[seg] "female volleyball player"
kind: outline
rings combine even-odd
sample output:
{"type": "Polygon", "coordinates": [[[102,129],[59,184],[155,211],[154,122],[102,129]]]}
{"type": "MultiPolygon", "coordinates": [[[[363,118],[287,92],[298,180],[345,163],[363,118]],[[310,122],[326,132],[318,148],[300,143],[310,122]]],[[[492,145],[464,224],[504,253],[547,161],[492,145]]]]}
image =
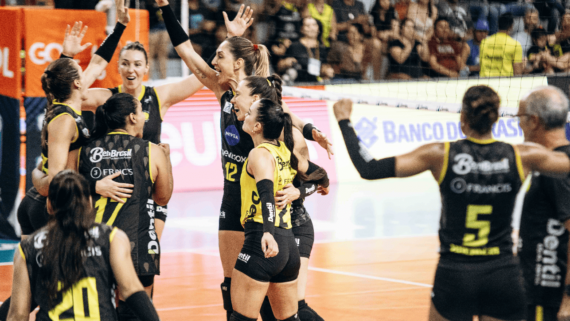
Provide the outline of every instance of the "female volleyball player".
{"type": "MultiPolygon", "coordinates": [[[[298,157],[298,170],[307,176],[304,181],[296,177],[292,184],[286,185],[284,189],[277,192],[276,203],[277,208],[281,209],[292,201],[291,214],[291,219],[293,227],[293,233],[298,241],[298,246],[301,258],[301,267],[298,279],[298,298],[299,316],[303,321],[322,320],[318,314],[305,303],[305,293],[308,270],[308,263],[314,240],[314,231],[311,219],[303,204],[305,197],[317,191],[325,196],[328,192],[328,177],[326,171],[315,164],[309,161],[308,147],[304,138],[298,128],[293,128],[293,134],[295,153],[298,157]]],[[[254,102],[260,99],[271,99],[279,105],[282,105],[282,80],[277,74],[268,77],[250,76],[241,81],[235,90],[235,94],[231,101],[233,105],[238,121],[244,121],[246,116],[254,102]]],[[[266,296],[261,311],[261,316],[264,321],[275,320],[269,301],[266,296]]],[[[283,137],[279,137],[282,142],[283,137]]]]}
{"type": "Polygon", "coordinates": [[[275,206],[275,193],[292,182],[297,172],[298,160],[293,152],[294,148],[291,117],[274,100],[262,99],[253,104],[246,117],[243,126],[244,132],[250,135],[254,143],[254,149],[248,154],[240,179],[242,204],[240,220],[245,230],[245,241],[232,274],[233,284],[231,295],[234,310],[230,320],[256,320],[265,296],[268,295],[276,318],[280,320],[298,320],[297,281],[300,265],[300,257],[293,233],[289,205],[279,211],[275,206]],[[284,143],[278,140],[284,130],[284,143]]]}
{"type": "Polygon", "coordinates": [[[523,320],[525,316],[525,300],[519,267],[513,256],[511,232],[512,214],[517,193],[529,171],[567,174],[570,169],[570,160],[566,154],[552,151],[535,145],[512,145],[496,141],[492,138],[492,127],[498,118],[500,99],[496,92],[487,86],[475,86],[468,89],[463,99],[461,114],[461,128],[467,139],[452,142],[427,144],[407,154],[375,161],[358,139],[350,121],[352,102],[348,100],[337,101],[333,109],[342,132],[351,159],[362,177],[366,179],[379,179],[393,177],[408,177],[430,170],[434,178],[439,182],[442,201],[442,213],[439,232],[440,242],[440,258],[435,277],[429,319],[433,321],[446,320],[472,320],[473,315],[478,315],[481,320],[523,320]]]}
{"type": "MultiPolygon", "coordinates": [[[[243,228],[239,222],[241,204],[240,193],[240,180],[243,163],[253,147],[253,143],[250,137],[243,132],[242,125],[233,113],[231,101],[233,94],[231,86],[235,87],[241,80],[250,75],[268,76],[269,62],[267,47],[260,45],[255,45],[245,38],[239,37],[228,38],[219,46],[212,64],[216,70],[211,69],[207,63],[195,51],[187,35],[178,22],[167,0],[156,0],[162,11],[166,27],[172,42],[177,52],[191,70],[203,84],[214,92],[222,108],[220,125],[222,134],[222,167],[224,171],[224,193],[220,210],[219,227],[219,241],[220,255],[224,272],[224,281],[221,285],[224,304],[228,321],[232,311],[231,290],[231,275],[240,250],[244,240],[243,228]]],[[[317,130],[312,124],[304,124],[299,118],[292,115],[293,121],[296,127],[303,131],[304,135],[307,139],[314,139],[331,153],[330,144],[324,135],[317,130]]]]}
{"type": "MultiPolygon", "coordinates": [[[[138,276],[150,297],[155,275],[160,274],[160,244],[156,234],[154,203],[162,206],[167,204],[173,192],[173,180],[168,145],[159,146],[142,139],[145,120],[140,101],[130,94],[121,93],[113,96],[104,104],[97,109],[96,118],[96,127],[91,141],[70,156],[69,168],[78,167],[78,172],[90,180],[98,180],[103,176],[119,172],[118,182],[134,185],[132,196],[123,203],[119,203],[98,194],[92,193],[96,213],[95,222],[117,227],[124,231],[132,242],[131,256],[138,276]]],[[[121,301],[118,311],[121,317],[132,314],[121,301]]]]}
{"type": "Polygon", "coordinates": [[[8,317],[9,321],[28,321],[33,296],[40,308],[36,316],[37,321],[60,320],[117,320],[112,292],[115,286],[115,280],[128,304],[141,320],[159,320],[157,313],[136,275],[130,255],[130,242],[124,232],[116,228],[94,223],[94,212],[91,205],[89,185],[85,179],[73,171],[63,170],[54,176],[50,184],[47,206],[52,218],[47,226],[37,231],[21,243],[14,259],[14,272],[12,290],[12,302],[8,317]]]}

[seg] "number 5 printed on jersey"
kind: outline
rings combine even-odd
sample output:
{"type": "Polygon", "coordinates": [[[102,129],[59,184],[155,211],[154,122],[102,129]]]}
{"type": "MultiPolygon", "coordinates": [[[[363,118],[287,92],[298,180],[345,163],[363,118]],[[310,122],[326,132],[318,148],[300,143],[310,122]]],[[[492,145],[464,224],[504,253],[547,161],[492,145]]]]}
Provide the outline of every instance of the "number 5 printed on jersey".
{"type": "Polygon", "coordinates": [[[488,242],[488,236],[491,229],[490,225],[491,225],[490,221],[484,220],[478,220],[478,215],[487,215],[492,214],[492,205],[468,205],[467,209],[466,224],[466,228],[479,230],[477,234],[469,233],[465,233],[463,240],[463,246],[470,247],[481,247],[485,246],[488,242]]]}

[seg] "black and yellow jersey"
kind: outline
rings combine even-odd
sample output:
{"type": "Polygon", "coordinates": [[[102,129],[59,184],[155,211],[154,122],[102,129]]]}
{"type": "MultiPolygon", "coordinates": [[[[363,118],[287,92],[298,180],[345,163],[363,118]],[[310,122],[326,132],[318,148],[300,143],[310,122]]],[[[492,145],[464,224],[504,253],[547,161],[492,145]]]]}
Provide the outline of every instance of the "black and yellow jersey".
{"type": "Polygon", "coordinates": [[[512,248],[511,225],[516,196],[524,180],[524,174],[520,157],[516,146],[496,141],[492,139],[483,141],[469,138],[450,143],[444,143],[446,154],[441,174],[439,180],[442,203],[439,236],[441,244],[440,252],[442,257],[470,262],[482,261],[507,255],[513,255],[512,248]]]}
{"type": "Polygon", "coordinates": [[[126,199],[124,204],[102,196],[91,191],[96,213],[95,222],[118,227],[126,233],[131,243],[133,262],[138,275],[152,275],[159,274],[159,260],[160,248],[154,225],[155,215],[154,203],[152,197],[152,186],[153,188],[151,161],[151,143],[123,132],[112,132],[101,138],[93,141],[80,149],[78,164],[79,173],[90,180],[99,180],[120,171],[121,175],[114,180],[120,183],[134,184],[134,188],[131,197],[126,199]]]}
{"type": "MultiPolygon", "coordinates": [[[[241,197],[242,205],[240,222],[244,225],[249,221],[263,224],[262,211],[255,178],[247,171],[247,159],[243,166],[241,177],[241,197]]],[[[273,180],[274,184],[274,194],[278,191],[283,189],[286,185],[292,183],[297,171],[291,167],[290,159],[292,154],[283,142],[279,142],[279,146],[268,143],[259,144],[256,148],[265,148],[271,153],[275,160],[275,168],[273,180]]],[[[287,229],[292,229],[291,214],[291,204],[279,212],[275,221],[275,226],[287,229]]]]}
{"type": "MultiPolygon", "coordinates": [[[[163,120],[161,114],[161,102],[155,88],[150,86],[142,86],[141,92],[137,98],[141,103],[142,109],[145,115],[145,123],[143,135],[143,139],[158,145],[161,141],[161,125],[163,120]]],[[[117,87],[108,89],[114,94],[112,95],[123,92],[122,85],[117,87]]]]}
{"type": "Polygon", "coordinates": [[[254,147],[251,137],[246,133],[242,129],[243,122],[238,121],[236,114],[233,111],[233,106],[230,102],[234,95],[231,89],[222,95],[220,102],[221,106],[220,127],[222,135],[222,148],[221,153],[222,163],[222,167],[224,174],[224,179],[226,183],[235,183],[239,184],[242,173],[243,164],[247,158],[249,153],[254,147]]]}
{"type": "MultiPolygon", "coordinates": [[[[69,105],[58,103],[54,103],[52,107],[52,111],[47,114],[42,126],[45,128],[54,120],[65,115],[69,115],[75,120],[76,126],[76,138],[70,143],[69,152],[78,149],[86,143],[90,137],[90,132],[81,114],[81,112],[74,109],[69,105]]],[[[42,171],[46,174],[48,174],[49,165],[48,162],[48,149],[49,147],[47,143],[49,135],[48,131],[45,137],[45,142],[42,146],[42,150],[41,154],[42,158],[42,171]]]]}
{"type": "Polygon", "coordinates": [[[89,231],[91,238],[88,242],[88,247],[84,254],[84,277],[65,292],[58,295],[57,304],[50,310],[48,304],[48,294],[46,289],[42,284],[40,272],[42,268],[41,261],[46,236],[49,230],[45,227],[35,232],[20,244],[19,249],[20,254],[26,263],[28,271],[32,296],[39,307],[39,311],[36,316],[36,320],[41,321],[64,320],[90,320],[97,321],[118,320],[115,309],[115,298],[114,293],[115,283],[110,261],[110,246],[117,229],[95,223],[89,231]]]}

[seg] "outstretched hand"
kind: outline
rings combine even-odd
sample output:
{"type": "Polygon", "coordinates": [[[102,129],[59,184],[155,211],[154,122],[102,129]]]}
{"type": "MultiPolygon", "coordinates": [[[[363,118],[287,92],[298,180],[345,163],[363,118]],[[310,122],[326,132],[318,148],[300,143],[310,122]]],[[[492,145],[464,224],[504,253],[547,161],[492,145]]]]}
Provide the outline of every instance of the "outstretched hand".
{"type": "Polygon", "coordinates": [[[315,129],[312,130],[313,138],[322,148],[327,150],[328,155],[329,159],[331,159],[331,155],[335,155],[332,149],[332,144],[328,139],[324,133],[319,131],[315,129]]]}
{"type": "Polygon", "coordinates": [[[336,117],[337,121],[345,120],[346,119],[350,119],[350,118],[352,111],[353,102],[349,99],[341,99],[334,104],[333,108],[335,117],[336,117]]]}
{"type": "Polygon", "coordinates": [[[120,23],[126,26],[130,21],[129,10],[125,5],[125,0],[115,0],[116,12],[118,20],[120,23]]]}
{"type": "Polygon", "coordinates": [[[83,29],[83,24],[80,20],[79,22],[75,22],[72,28],[68,24],[65,33],[65,37],[63,43],[63,49],[62,54],[68,57],[73,57],[84,50],[92,45],[91,43],[87,43],[81,46],[81,43],[87,31],[88,27],[86,25],[83,29]]]}
{"type": "Polygon", "coordinates": [[[253,15],[253,10],[249,6],[244,10],[245,5],[242,4],[234,20],[230,21],[225,10],[223,13],[224,18],[228,37],[232,37],[236,36],[238,37],[243,35],[247,29],[247,28],[251,26],[254,20],[253,15]]]}

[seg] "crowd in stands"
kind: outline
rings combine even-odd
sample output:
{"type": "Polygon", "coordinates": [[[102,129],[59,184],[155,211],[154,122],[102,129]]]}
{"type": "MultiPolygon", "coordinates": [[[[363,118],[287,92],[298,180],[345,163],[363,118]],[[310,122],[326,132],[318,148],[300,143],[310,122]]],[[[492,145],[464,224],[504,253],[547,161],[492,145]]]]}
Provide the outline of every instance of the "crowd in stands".
{"type": "MultiPolygon", "coordinates": [[[[232,20],[242,3],[254,8],[255,23],[245,36],[255,43],[265,44],[270,50],[273,71],[281,75],[287,83],[351,81],[389,79],[421,79],[444,77],[489,77],[541,73],[566,72],[570,70],[570,12],[565,9],[570,0],[510,0],[231,0],[171,0],[172,7],[179,11],[181,1],[188,1],[190,38],[197,52],[207,59],[213,55],[218,45],[225,39],[226,33],[222,12],[226,11],[232,20]]],[[[159,70],[162,78],[166,77],[166,58],[169,53],[169,39],[154,0],[138,0],[138,6],[150,12],[150,54],[159,70]]],[[[76,3],[103,11],[108,9],[101,4],[109,0],[53,0],[56,8],[70,8],[76,3]]]]}

